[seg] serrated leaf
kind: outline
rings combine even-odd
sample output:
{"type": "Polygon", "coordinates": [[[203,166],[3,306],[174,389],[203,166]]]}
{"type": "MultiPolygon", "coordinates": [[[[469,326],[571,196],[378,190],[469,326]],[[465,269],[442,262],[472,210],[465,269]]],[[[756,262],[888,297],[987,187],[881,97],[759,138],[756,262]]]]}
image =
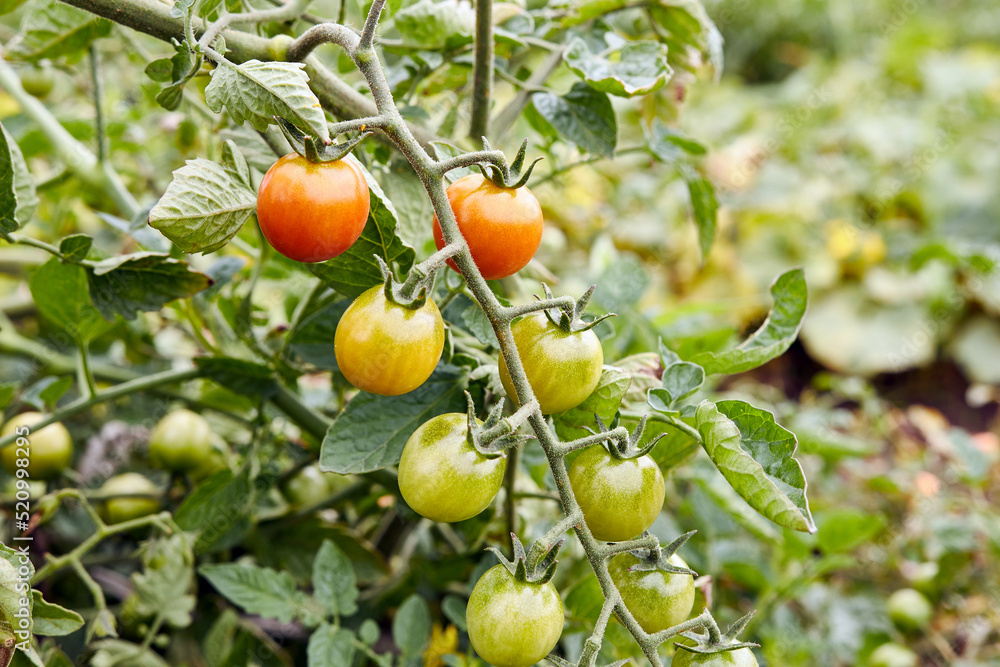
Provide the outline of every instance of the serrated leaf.
{"type": "Polygon", "coordinates": [[[349,559],[333,542],[325,539],[313,562],[312,578],[315,598],[321,604],[332,614],[339,616],[350,616],[357,611],[356,601],[359,593],[356,583],[356,575],[349,559]]]}
{"type": "Polygon", "coordinates": [[[621,401],[631,384],[632,380],[631,376],[620,369],[610,366],[604,366],[597,386],[590,396],[575,408],[555,416],[554,421],[556,432],[560,439],[567,441],[586,436],[590,434],[584,427],[597,428],[595,413],[607,424],[613,420],[620,407],[621,401]]]}
{"type": "Polygon", "coordinates": [[[394,642],[404,656],[414,656],[420,654],[427,643],[431,633],[431,614],[426,602],[418,594],[413,594],[401,604],[392,623],[392,631],[394,642]]]}
{"type": "Polygon", "coordinates": [[[258,615],[265,618],[275,618],[284,623],[289,623],[297,615],[297,605],[295,599],[296,588],[294,580],[290,573],[241,563],[203,564],[197,571],[205,578],[226,598],[249,613],[258,615]]]}
{"type": "Polygon", "coordinates": [[[617,141],[617,122],[613,106],[606,93],[600,92],[581,82],[576,82],[567,94],[560,96],[550,93],[538,93],[532,97],[532,105],[541,117],[559,134],[586,151],[612,157],[617,141]]]}
{"type": "Polygon", "coordinates": [[[106,639],[93,644],[94,654],[88,663],[89,667],[169,667],[169,664],[152,650],[133,643],[117,639],[106,639]]]}
{"type": "Polygon", "coordinates": [[[344,474],[368,472],[381,469],[398,463],[405,442],[418,427],[432,417],[449,412],[463,412],[466,405],[463,392],[467,383],[467,376],[458,368],[440,365],[424,384],[409,393],[393,397],[378,396],[362,392],[355,396],[327,432],[321,447],[320,466],[322,470],[344,474]]]}
{"type": "Polygon", "coordinates": [[[628,42],[620,48],[606,54],[594,54],[583,39],[577,38],[570,42],[564,56],[566,64],[595,90],[623,97],[649,94],[663,87],[674,73],[667,61],[667,46],[651,41],[628,42]]]}
{"type": "Polygon", "coordinates": [[[89,12],[54,0],[46,0],[32,4],[30,11],[26,10],[21,28],[23,39],[18,44],[15,52],[17,56],[30,61],[54,58],[83,51],[93,40],[110,35],[112,23],[89,12]]]}
{"type": "Polygon", "coordinates": [[[799,462],[793,456],[798,445],[795,436],[775,422],[772,414],[742,401],[730,400],[714,403],[706,400],[699,405],[696,412],[696,426],[702,438],[704,448],[725,478],[749,505],[762,515],[780,526],[804,532],[815,532],[816,528],[809,510],[806,494],[807,484],[799,462]]]}
{"type": "Polygon", "coordinates": [[[88,289],[88,273],[82,266],[61,263],[57,258],[52,258],[35,270],[30,279],[29,284],[34,302],[42,316],[51,323],[68,333],[75,339],[87,342],[108,327],[100,313],[91,303],[91,299],[88,289]]]}
{"type": "Polygon", "coordinates": [[[195,596],[191,593],[194,574],[193,533],[177,533],[148,542],[144,547],[144,571],[134,573],[131,578],[136,599],[135,611],[140,615],[146,617],[162,614],[165,621],[175,628],[187,627],[191,622],[191,615],[196,605],[195,596]]]}
{"type": "Polygon", "coordinates": [[[696,392],[703,385],[705,377],[705,370],[698,365],[690,362],[677,362],[665,367],[661,380],[662,387],[668,394],[670,398],[670,406],[696,392]]]}
{"type": "MultiPolygon", "coordinates": [[[[368,289],[383,282],[383,278],[374,254],[381,257],[391,266],[395,263],[401,273],[407,272],[413,264],[416,255],[413,249],[406,245],[396,232],[398,217],[392,204],[368,171],[363,169],[370,190],[370,209],[369,216],[362,234],[356,242],[342,254],[332,260],[308,265],[309,271],[319,278],[329,287],[349,298],[355,298],[368,289]]],[[[347,159],[354,160],[353,155],[347,159]]]]}
{"type": "Polygon", "coordinates": [[[241,152],[235,142],[230,140],[223,143],[222,156],[222,164],[227,173],[237,182],[241,184],[252,192],[253,188],[250,175],[249,167],[241,152]]]}
{"type": "Polygon", "coordinates": [[[37,208],[39,202],[36,194],[34,180],[28,169],[22,153],[17,143],[0,123],[0,235],[14,232],[29,221],[37,208]]]}
{"type": "Polygon", "coordinates": [[[314,631],[309,640],[307,650],[307,659],[308,667],[343,667],[353,664],[354,655],[353,634],[350,630],[333,626],[327,623],[323,623],[314,631]]]}
{"type": "Polygon", "coordinates": [[[50,636],[64,636],[72,633],[84,626],[84,620],[77,612],[67,609],[59,605],[44,600],[41,593],[36,590],[32,590],[32,632],[39,635],[50,636]]]}
{"type": "Polygon", "coordinates": [[[274,373],[268,366],[235,358],[223,357],[201,357],[194,360],[195,364],[203,373],[205,377],[209,378],[219,385],[236,393],[254,397],[265,398],[272,396],[277,389],[274,373]]]}
{"type": "Polygon", "coordinates": [[[92,245],[93,238],[85,234],[75,234],[62,238],[59,245],[59,250],[63,257],[63,261],[70,262],[78,262],[85,259],[92,245]]]}
{"type": "Polygon", "coordinates": [[[690,360],[702,366],[707,374],[738,373],[755,368],[783,354],[790,346],[797,336],[806,312],[808,296],[803,269],[797,268],[784,273],[776,279],[771,288],[774,304],[764,324],[751,336],[737,348],[722,353],[702,352],[690,360]]]}
{"type": "Polygon", "coordinates": [[[218,114],[224,107],[237,125],[247,121],[257,130],[264,131],[276,116],[287,120],[307,134],[322,142],[328,142],[330,138],[325,115],[319,102],[308,86],[308,78],[302,63],[279,62],[263,62],[253,59],[238,65],[222,62],[213,73],[211,81],[205,90],[206,104],[218,114]]]}
{"type": "Polygon", "coordinates": [[[159,253],[140,252],[111,258],[95,264],[87,271],[90,295],[96,307],[106,319],[111,320],[117,313],[130,320],[143,311],[157,311],[173,299],[190,297],[211,285],[211,280],[205,275],[190,268],[187,263],[159,253]]]}
{"type": "Polygon", "coordinates": [[[454,49],[472,42],[475,16],[471,7],[455,0],[420,0],[398,10],[393,16],[392,24],[401,33],[405,47],[427,49],[454,49]]]}
{"type": "Polygon", "coordinates": [[[676,66],[691,70],[695,69],[705,60],[712,67],[716,82],[721,76],[724,62],[723,43],[722,35],[699,0],[659,0],[649,5],[649,10],[653,18],[668,33],[663,40],[670,50],[670,61],[676,66]]]}
{"type": "Polygon", "coordinates": [[[196,551],[203,553],[232,546],[240,540],[251,524],[247,511],[253,502],[252,487],[245,473],[234,476],[230,470],[223,470],[204,481],[183,501],[175,513],[175,520],[183,530],[197,533],[196,551]]]}
{"type": "Polygon", "coordinates": [[[222,248],[235,236],[256,208],[256,193],[243,181],[235,177],[234,172],[219,164],[197,157],[173,172],[173,177],[164,194],[149,213],[149,225],[161,232],[183,251],[189,253],[210,253],[222,248]]]}

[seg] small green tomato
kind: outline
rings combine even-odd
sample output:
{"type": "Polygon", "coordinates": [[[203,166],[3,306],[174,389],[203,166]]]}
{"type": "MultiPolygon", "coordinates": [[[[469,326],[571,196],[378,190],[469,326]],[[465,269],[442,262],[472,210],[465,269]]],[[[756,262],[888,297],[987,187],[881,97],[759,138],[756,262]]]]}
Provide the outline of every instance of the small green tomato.
{"type": "MultiPolygon", "coordinates": [[[[103,507],[106,518],[111,523],[118,523],[146,516],[159,511],[160,507],[159,501],[154,498],[130,497],[116,498],[105,501],[103,507]]],[[[118,475],[107,480],[99,491],[104,494],[157,494],[158,488],[150,480],[138,473],[131,472],[118,475]]]]}
{"type": "MultiPolygon", "coordinates": [[[[694,579],[691,575],[665,572],[660,570],[628,571],[632,567],[639,564],[641,560],[630,553],[616,555],[609,561],[608,568],[611,577],[620,592],[625,605],[646,632],[652,634],[686,621],[692,611],[695,595],[694,579]]],[[[687,568],[687,564],[675,553],[668,561],[673,566],[687,568]]]]}
{"type": "Polygon", "coordinates": [[[422,425],[410,436],[404,448],[398,468],[398,478],[401,494],[408,505],[420,515],[438,522],[458,522],[475,516],[490,505],[501,486],[505,469],[505,456],[487,457],[476,450],[468,440],[468,423],[466,414],[448,413],[433,418],[422,425]]]}
{"type": "Polygon", "coordinates": [[[179,472],[187,472],[198,468],[209,458],[213,450],[212,441],[213,435],[209,424],[201,415],[185,409],[172,411],[161,419],[151,433],[149,441],[149,453],[151,462],[158,468],[179,472]]]}
{"type": "Polygon", "coordinates": [[[907,632],[916,632],[927,627],[933,616],[933,607],[926,597],[918,591],[911,588],[896,590],[888,599],[887,604],[889,616],[895,625],[900,629],[907,632]]]}
{"type": "Polygon", "coordinates": [[[636,537],[652,525],[662,508],[665,497],[665,483],[660,469],[650,456],[644,455],[631,459],[620,459],[613,456],[605,446],[595,445],[584,450],[572,463],[569,470],[571,486],[583,512],[586,522],[597,540],[620,542],[636,537]]]}
{"type": "Polygon", "coordinates": [[[485,573],[477,583],[470,597],[467,609],[467,623],[470,640],[478,655],[494,667],[528,667],[543,659],[555,646],[560,638],[564,623],[564,607],[558,593],[551,583],[519,582],[504,565],[496,565],[485,573]]]}
{"type": "Polygon", "coordinates": [[[869,663],[870,667],[916,667],[919,663],[919,657],[911,650],[901,645],[891,642],[882,645],[875,649],[869,658],[869,663]]]}
{"type": "Polygon", "coordinates": [[[25,412],[10,419],[0,431],[0,439],[15,433],[24,436],[0,450],[0,457],[6,470],[16,476],[19,468],[27,469],[28,478],[34,480],[48,480],[57,476],[70,465],[73,453],[72,439],[67,429],[59,421],[39,429],[34,429],[33,425],[43,420],[43,415],[37,412],[25,412]],[[26,465],[18,464],[26,461],[26,465]],[[26,447],[24,439],[28,442],[26,447]]]}
{"type": "Polygon", "coordinates": [[[745,647],[734,650],[708,654],[696,653],[678,647],[670,667],[690,667],[694,666],[705,667],[758,667],[758,663],[752,651],[745,647]]]}

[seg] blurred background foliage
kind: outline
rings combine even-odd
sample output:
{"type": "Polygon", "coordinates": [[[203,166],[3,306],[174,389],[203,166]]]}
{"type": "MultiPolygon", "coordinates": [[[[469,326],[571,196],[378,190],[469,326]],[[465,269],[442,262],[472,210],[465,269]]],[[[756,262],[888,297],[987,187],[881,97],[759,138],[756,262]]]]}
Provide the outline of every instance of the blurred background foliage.
{"type": "MultiPolygon", "coordinates": [[[[657,96],[614,100],[620,119],[617,159],[597,162],[560,143],[547,143],[531,110],[496,144],[513,149],[524,136],[541,137],[528,152],[546,154],[530,185],[545,205],[546,230],[541,251],[524,276],[504,285],[511,294],[531,295],[542,278],[569,294],[598,282],[597,303],[620,316],[601,326],[608,361],[641,368],[659,336],[683,357],[723,347],[756,328],[769,306],[767,284],[788,267],[805,266],[811,301],[800,341],[781,359],[703,390],[743,397],[771,410],[798,435],[818,534],[810,536],[780,530],[749,511],[705,460],[659,460],[668,474],[667,509],[653,529],[666,542],[684,530],[700,529],[680,553],[700,573],[701,600],[724,622],[758,608],[747,636],[760,643],[761,665],[867,665],[875,648],[891,640],[918,653],[922,665],[1000,665],[1000,450],[997,408],[1000,392],[1000,158],[1000,6],[994,0],[766,0],[713,0],[705,6],[725,38],[725,69],[718,83],[681,73],[657,96]],[[716,244],[703,263],[679,164],[647,149],[655,119],[708,147],[690,160],[715,184],[720,207],[716,244]],[[917,588],[933,603],[933,617],[925,627],[905,632],[891,622],[886,599],[901,588],[917,588]]],[[[327,538],[347,553],[365,590],[360,602],[364,617],[379,619],[388,637],[391,611],[416,592],[432,604],[423,665],[470,665],[459,600],[492,561],[475,548],[505,532],[500,510],[451,527],[422,522],[397,545],[398,525],[418,519],[382,489],[315,472],[339,498],[335,509],[295,514],[295,489],[266,499],[274,504],[241,548],[261,565],[288,570],[301,583],[309,579],[311,556],[327,538]]],[[[183,159],[211,155],[218,147],[197,103],[169,113],[153,101],[160,87],[142,74],[145,63],[164,54],[163,45],[123,30],[121,39],[101,42],[107,77],[108,133],[116,163],[133,192],[161,193],[183,159]]],[[[456,81],[464,82],[470,66],[468,12],[456,11],[447,49],[402,50],[425,39],[419,24],[390,26],[386,35],[390,80],[410,119],[449,136],[459,119],[456,81]]],[[[114,207],[66,178],[48,161],[48,142],[6,95],[0,94],[0,116],[44,186],[32,233],[51,240],[80,231],[96,236],[95,246],[119,247],[121,235],[93,212],[114,207]]],[[[114,343],[95,342],[95,353],[108,364],[191,357],[197,347],[172,324],[185,320],[180,305],[114,327],[114,343]]],[[[562,643],[568,655],[578,654],[600,608],[601,594],[585,561],[571,546],[556,578],[570,618],[562,643]]],[[[87,67],[63,60],[46,72],[55,78],[45,102],[71,133],[87,143],[94,139],[87,67]]],[[[270,263],[258,287],[253,323],[264,329],[288,322],[308,277],[280,261],[270,263]]],[[[128,462],[163,409],[163,400],[132,397],[92,439],[128,462]]],[[[405,221],[401,234],[420,251],[431,247],[428,206],[410,176],[393,161],[378,174],[405,221]]],[[[21,333],[46,333],[16,272],[40,258],[32,249],[5,247],[0,261],[0,311],[25,320],[21,333]]],[[[259,664],[291,664],[268,627],[221,615],[220,601],[208,598],[218,631],[269,647],[259,664]]],[[[524,498],[518,502],[522,540],[540,536],[556,517],[550,499],[524,498]]],[[[215,636],[200,629],[182,636],[169,647],[171,664],[181,664],[215,636]]],[[[601,655],[609,660],[637,654],[628,634],[613,621],[601,655]]],[[[525,493],[546,494],[539,453],[524,453],[525,493]]],[[[249,408],[247,400],[206,384],[205,402],[249,408]]],[[[57,515],[57,534],[69,545],[82,538],[71,513],[57,515]]],[[[245,427],[220,418],[212,425],[228,441],[245,441],[245,427]]],[[[306,458],[293,447],[271,462],[276,475],[306,458]]],[[[65,605],[89,605],[86,591],[61,581],[65,605]]],[[[563,66],[546,85],[564,93],[577,78],[563,66]]],[[[109,563],[101,583],[113,591],[124,579],[109,563]]],[[[329,408],[330,387],[318,381],[311,396],[329,408]]],[[[351,66],[330,51],[322,55],[351,80],[351,66]]],[[[13,13],[0,28],[5,43],[22,18],[13,13]]],[[[22,358],[3,357],[4,373],[16,375],[22,358]]],[[[337,2],[314,3],[318,15],[336,15],[337,2]]],[[[517,89],[497,79],[498,105],[517,89]]],[[[101,417],[71,427],[90,436],[101,417]]],[[[515,12],[506,28],[516,32],[524,15],[515,12]]],[[[363,8],[351,4],[347,16],[357,24],[363,8]]],[[[251,230],[243,230],[241,243],[256,244],[251,230]]],[[[638,29],[619,16],[616,30],[638,29]]],[[[273,158],[263,152],[257,164],[265,169],[273,158]]],[[[501,39],[497,57],[510,55],[501,39]]],[[[538,62],[519,63],[529,73],[538,62]]]]}

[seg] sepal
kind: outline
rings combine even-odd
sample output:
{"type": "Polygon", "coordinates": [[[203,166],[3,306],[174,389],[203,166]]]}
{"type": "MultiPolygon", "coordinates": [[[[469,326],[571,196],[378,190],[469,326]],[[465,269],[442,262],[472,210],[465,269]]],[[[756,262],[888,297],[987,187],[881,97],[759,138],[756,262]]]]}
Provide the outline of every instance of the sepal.
{"type": "Polygon", "coordinates": [[[551,544],[546,544],[541,540],[535,541],[530,550],[526,553],[523,545],[515,533],[511,533],[514,560],[508,560],[498,548],[488,546],[487,550],[492,552],[517,581],[524,583],[543,584],[549,582],[554,575],[558,563],[557,555],[566,538],[562,538],[551,544]]]}
{"type": "Polygon", "coordinates": [[[694,577],[699,576],[696,572],[688,568],[677,567],[668,561],[683,544],[687,542],[697,531],[691,531],[680,536],[668,545],[637,549],[629,552],[632,555],[639,559],[638,563],[630,567],[628,571],[660,571],[677,574],[688,574],[694,577]]]}
{"type": "Polygon", "coordinates": [[[296,152],[305,157],[311,162],[317,163],[330,162],[341,159],[351,152],[358,144],[373,133],[369,131],[363,131],[352,139],[338,144],[328,141],[318,141],[313,137],[305,134],[301,130],[284,119],[275,117],[279,126],[286,139],[296,152]]]}

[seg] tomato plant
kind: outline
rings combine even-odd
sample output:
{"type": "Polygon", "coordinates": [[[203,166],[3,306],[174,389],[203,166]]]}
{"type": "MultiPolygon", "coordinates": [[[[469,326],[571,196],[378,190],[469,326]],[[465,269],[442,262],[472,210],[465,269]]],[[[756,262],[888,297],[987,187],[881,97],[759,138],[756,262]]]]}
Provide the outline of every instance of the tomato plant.
{"type": "Polygon", "coordinates": [[[137,497],[143,494],[150,495],[156,495],[158,491],[157,487],[149,479],[138,473],[123,473],[107,480],[100,489],[101,493],[108,496],[127,496],[110,498],[104,501],[103,507],[107,520],[111,523],[119,523],[136,519],[152,514],[158,511],[160,507],[159,501],[154,498],[137,497]],[[136,497],[126,497],[133,493],[136,497]]]}
{"type": "Polygon", "coordinates": [[[505,458],[499,454],[489,457],[476,450],[472,443],[466,415],[458,413],[449,413],[435,417],[421,425],[407,440],[398,465],[398,480],[402,497],[413,510],[424,517],[440,522],[462,521],[477,515],[490,505],[501,487],[505,468],[505,458]]]}
{"type": "Polygon", "coordinates": [[[691,652],[678,647],[671,664],[672,667],[691,667],[695,666],[706,667],[757,667],[758,663],[751,649],[747,648],[741,648],[733,650],[707,654],[691,652]]]}
{"type": "MultiPolygon", "coordinates": [[[[646,633],[652,634],[679,624],[686,620],[690,614],[694,604],[695,590],[693,577],[689,574],[670,573],[659,570],[640,570],[635,567],[642,561],[633,554],[619,554],[608,562],[609,574],[619,590],[625,605],[646,633]]],[[[676,567],[687,568],[687,564],[674,553],[667,562],[676,567]]]]}
{"type": "MultiPolygon", "coordinates": [[[[604,359],[600,341],[592,330],[567,332],[541,314],[536,313],[522,319],[512,325],[514,341],[521,356],[525,373],[543,413],[550,414],[567,411],[582,403],[593,391],[599,382],[604,359]]],[[[501,356],[499,362],[500,376],[508,396],[515,401],[517,396],[505,359],[501,356]]]]}
{"type": "Polygon", "coordinates": [[[24,412],[8,420],[0,431],[0,436],[19,436],[18,440],[0,449],[0,457],[6,470],[14,476],[21,467],[27,470],[28,476],[37,480],[51,479],[59,475],[71,464],[73,456],[73,444],[69,432],[61,423],[56,422],[37,430],[32,426],[43,419],[43,415],[36,412],[24,412]],[[19,438],[26,438],[27,447],[19,438]]]}
{"type": "Polygon", "coordinates": [[[151,432],[149,440],[149,453],[151,461],[155,466],[172,471],[191,471],[210,464],[213,450],[211,428],[208,423],[201,415],[185,409],[180,409],[169,413],[160,420],[151,432]]]}
{"type": "MultiPolygon", "coordinates": [[[[499,279],[513,275],[526,266],[536,252],[541,241],[543,222],[541,206],[527,187],[509,188],[499,186],[480,174],[469,174],[452,183],[447,189],[448,200],[459,228],[469,247],[472,258],[483,277],[488,280],[499,279]]],[[[446,245],[436,214],[433,221],[433,233],[436,246],[439,250],[446,245]]],[[[454,261],[449,261],[450,266],[457,271],[454,261]]]]}
{"type": "Polygon", "coordinates": [[[370,204],[367,184],[361,169],[350,160],[313,163],[301,155],[293,153],[280,158],[267,172],[260,183],[257,201],[257,216],[261,231],[269,243],[280,253],[293,260],[312,263],[326,261],[343,253],[360,237],[368,217],[370,204]]]}
{"type": "Polygon", "coordinates": [[[477,653],[485,660],[496,667],[529,667],[544,658],[557,643],[562,632],[564,619],[564,607],[558,593],[550,583],[536,583],[518,580],[503,564],[492,567],[480,578],[470,596],[467,611],[469,637],[477,653]]]}
{"type": "Polygon", "coordinates": [[[651,526],[661,510],[664,502],[665,484],[659,466],[647,455],[629,459],[615,457],[606,447],[596,446],[585,450],[574,460],[569,469],[569,479],[588,525],[595,538],[606,541],[623,541],[637,536],[651,526]]]}
{"type": "Polygon", "coordinates": [[[441,315],[433,301],[429,300],[418,308],[414,309],[389,301],[382,287],[373,287],[358,297],[342,316],[336,330],[334,347],[339,370],[351,384],[361,390],[380,395],[393,396],[410,392],[425,382],[437,366],[444,347],[444,327],[441,315]]]}

